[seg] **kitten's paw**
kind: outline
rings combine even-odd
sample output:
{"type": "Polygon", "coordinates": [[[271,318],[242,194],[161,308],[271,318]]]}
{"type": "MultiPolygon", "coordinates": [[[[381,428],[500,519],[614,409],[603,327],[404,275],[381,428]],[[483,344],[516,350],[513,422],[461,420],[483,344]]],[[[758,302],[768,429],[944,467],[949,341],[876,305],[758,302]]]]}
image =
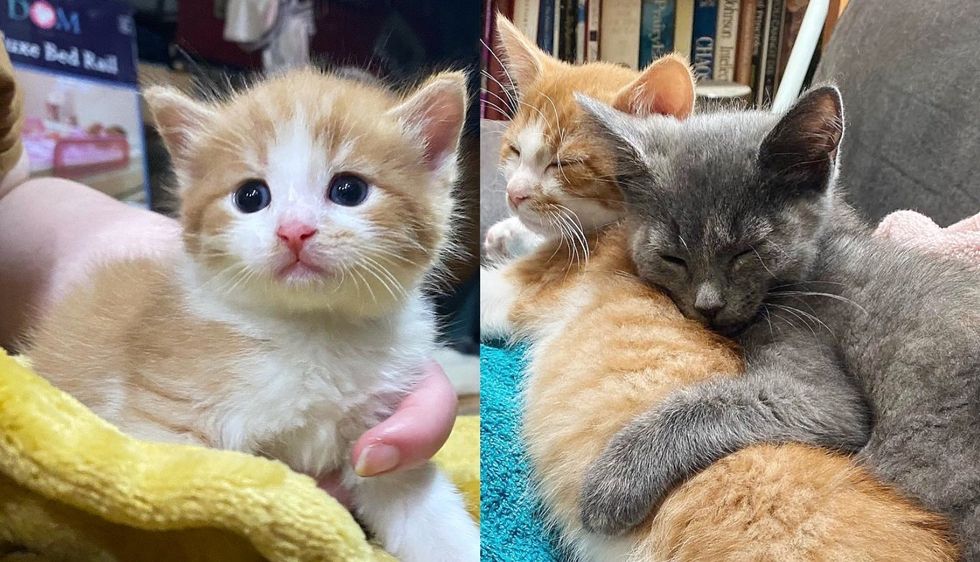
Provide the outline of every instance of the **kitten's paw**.
{"type": "Polygon", "coordinates": [[[502,261],[519,257],[529,251],[539,239],[537,235],[527,229],[516,216],[495,223],[488,231],[483,244],[485,255],[493,261],[502,261]]]}
{"type": "Polygon", "coordinates": [[[593,470],[585,481],[579,503],[581,519],[585,529],[594,533],[609,535],[620,535],[626,533],[639,524],[649,515],[654,503],[648,489],[637,474],[624,474],[622,470],[593,470]]]}
{"type": "Polygon", "coordinates": [[[465,513],[446,512],[446,518],[436,526],[429,528],[417,527],[404,535],[399,544],[389,547],[392,554],[403,562],[478,562],[480,558],[480,549],[479,532],[475,523],[465,513]]]}
{"type": "Polygon", "coordinates": [[[486,256],[493,260],[502,260],[511,258],[510,247],[513,239],[518,235],[517,232],[520,227],[519,221],[514,216],[496,223],[488,229],[483,245],[486,256]]]}
{"type": "Polygon", "coordinates": [[[356,480],[358,511],[361,518],[387,551],[403,562],[479,562],[480,546],[479,528],[467,512],[462,498],[448,479],[430,464],[416,469],[369,478],[356,480]]]}

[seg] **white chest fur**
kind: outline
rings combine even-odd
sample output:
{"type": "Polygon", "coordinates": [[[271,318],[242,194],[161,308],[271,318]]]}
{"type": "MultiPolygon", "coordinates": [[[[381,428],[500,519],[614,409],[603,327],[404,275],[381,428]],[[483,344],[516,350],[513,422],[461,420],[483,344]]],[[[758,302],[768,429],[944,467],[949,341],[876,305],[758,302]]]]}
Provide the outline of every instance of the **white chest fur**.
{"type": "Polygon", "coordinates": [[[291,315],[247,313],[211,299],[206,300],[188,295],[189,310],[207,320],[218,321],[261,343],[259,349],[248,350],[234,366],[225,392],[207,398],[202,407],[202,425],[218,447],[267,455],[285,462],[296,470],[315,475],[330,471],[344,464],[351,445],[365,430],[387,416],[398,399],[419,380],[422,361],[433,352],[434,322],[429,304],[417,294],[392,315],[373,319],[353,319],[324,313],[313,315],[291,315]]]}

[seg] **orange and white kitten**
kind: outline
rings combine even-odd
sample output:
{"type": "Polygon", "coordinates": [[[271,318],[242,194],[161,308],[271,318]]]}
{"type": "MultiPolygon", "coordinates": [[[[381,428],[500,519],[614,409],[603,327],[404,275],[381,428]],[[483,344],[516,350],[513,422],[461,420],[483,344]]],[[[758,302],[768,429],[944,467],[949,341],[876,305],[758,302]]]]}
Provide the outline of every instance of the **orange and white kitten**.
{"type": "Polygon", "coordinates": [[[674,489],[647,521],[625,535],[607,536],[589,532],[581,525],[579,496],[589,467],[621,428],[671,394],[724,373],[741,372],[742,364],[734,345],[684,317],[667,296],[641,282],[631,261],[626,230],[619,223],[589,231],[587,227],[617,219],[618,197],[604,180],[614,175],[601,150],[594,150],[578,113],[568,108],[576,87],[634,112],[653,110],[680,118],[689,115],[695,98],[690,73],[677,59],[664,59],[631,80],[618,69],[592,64],[575,67],[555,61],[525,40],[508,22],[498,19],[506,66],[517,84],[522,103],[506,137],[520,153],[520,158],[505,145],[501,158],[512,182],[528,164],[526,152],[533,146],[539,178],[515,210],[535,230],[551,204],[570,205],[585,230],[576,246],[557,239],[540,240],[538,248],[504,266],[481,270],[481,329],[484,339],[505,338],[528,343],[528,361],[523,398],[522,435],[532,470],[535,488],[547,521],[576,559],[602,561],[776,560],[780,561],[909,560],[941,562],[957,559],[943,519],[916,506],[843,455],[795,444],[754,446],[724,458],[674,489]],[[579,185],[540,164],[571,149],[562,148],[569,139],[578,139],[579,185]],[[562,134],[539,135],[539,123],[562,134]]]}
{"type": "Polygon", "coordinates": [[[393,404],[420,379],[422,361],[432,352],[435,329],[432,309],[420,289],[448,243],[457,147],[467,105],[464,74],[438,73],[404,96],[364,81],[304,69],[269,79],[222,102],[198,103],[172,89],[152,88],[145,96],[173,159],[180,194],[184,249],[176,259],[126,261],[101,267],[48,314],[29,351],[37,371],[127,433],[143,439],[190,443],[265,455],[315,477],[339,470],[359,518],[398,559],[416,562],[478,560],[479,534],[455,488],[432,466],[362,479],[347,463],[353,441],[392,411],[393,404]]]}
{"type": "Polygon", "coordinates": [[[497,17],[503,66],[516,91],[517,110],[503,137],[500,167],[506,181],[506,202],[513,216],[494,225],[488,230],[484,246],[488,256],[497,260],[521,256],[544,240],[557,239],[583,252],[581,245],[585,234],[598,227],[617,221],[623,215],[622,196],[614,181],[613,158],[606,148],[595,141],[591,133],[577,126],[581,111],[572,93],[584,93],[631,114],[687,115],[693,108],[693,99],[684,94],[691,89],[690,71],[681,57],[671,55],[658,60],[641,73],[611,63],[597,62],[577,66],[564,63],[545,54],[529,41],[504,17],[497,17]]]}

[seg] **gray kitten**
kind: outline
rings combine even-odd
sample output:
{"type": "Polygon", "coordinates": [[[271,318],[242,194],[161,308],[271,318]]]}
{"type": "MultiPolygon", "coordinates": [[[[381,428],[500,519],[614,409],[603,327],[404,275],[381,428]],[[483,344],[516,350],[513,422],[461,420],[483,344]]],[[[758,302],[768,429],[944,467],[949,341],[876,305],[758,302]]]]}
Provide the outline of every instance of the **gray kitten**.
{"type": "Polygon", "coordinates": [[[633,256],[642,279],[666,291],[684,314],[736,339],[745,351],[746,375],[718,380],[675,395],[622,430],[591,468],[580,503],[585,527],[596,532],[619,533],[642,521],[670,488],[724,456],[755,443],[799,442],[855,452],[874,472],[926,506],[950,517],[969,560],[980,560],[980,274],[965,265],[905,249],[875,238],[835,190],[838,149],[843,133],[842,103],[837,88],[825,87],[808,92],[783,117],[764,112],[730,112],[695,116],[684,122],[658,117],[638,119],[586,98],[579,98],[596,132],[619,148],[618,180],[626,198],[633,256]]]}

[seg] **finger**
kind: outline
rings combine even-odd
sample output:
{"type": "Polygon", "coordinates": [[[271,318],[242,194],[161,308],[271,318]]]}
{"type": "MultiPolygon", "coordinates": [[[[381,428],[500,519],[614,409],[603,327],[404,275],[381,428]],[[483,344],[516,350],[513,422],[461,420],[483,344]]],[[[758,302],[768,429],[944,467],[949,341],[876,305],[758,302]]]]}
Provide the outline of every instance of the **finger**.
{"type": "Polygon", "coordinates": [[[390,417],[362,435],[355,444],[352,453],[352,462],[359,476],[373,476],[397,470],[417,467],[429,460],[443,446],[451,431],[456,417],[457,395],[443,369],[434,361],[429,360],[424,367],[425,376],[415,389],[402,402],[390,417]]]}

